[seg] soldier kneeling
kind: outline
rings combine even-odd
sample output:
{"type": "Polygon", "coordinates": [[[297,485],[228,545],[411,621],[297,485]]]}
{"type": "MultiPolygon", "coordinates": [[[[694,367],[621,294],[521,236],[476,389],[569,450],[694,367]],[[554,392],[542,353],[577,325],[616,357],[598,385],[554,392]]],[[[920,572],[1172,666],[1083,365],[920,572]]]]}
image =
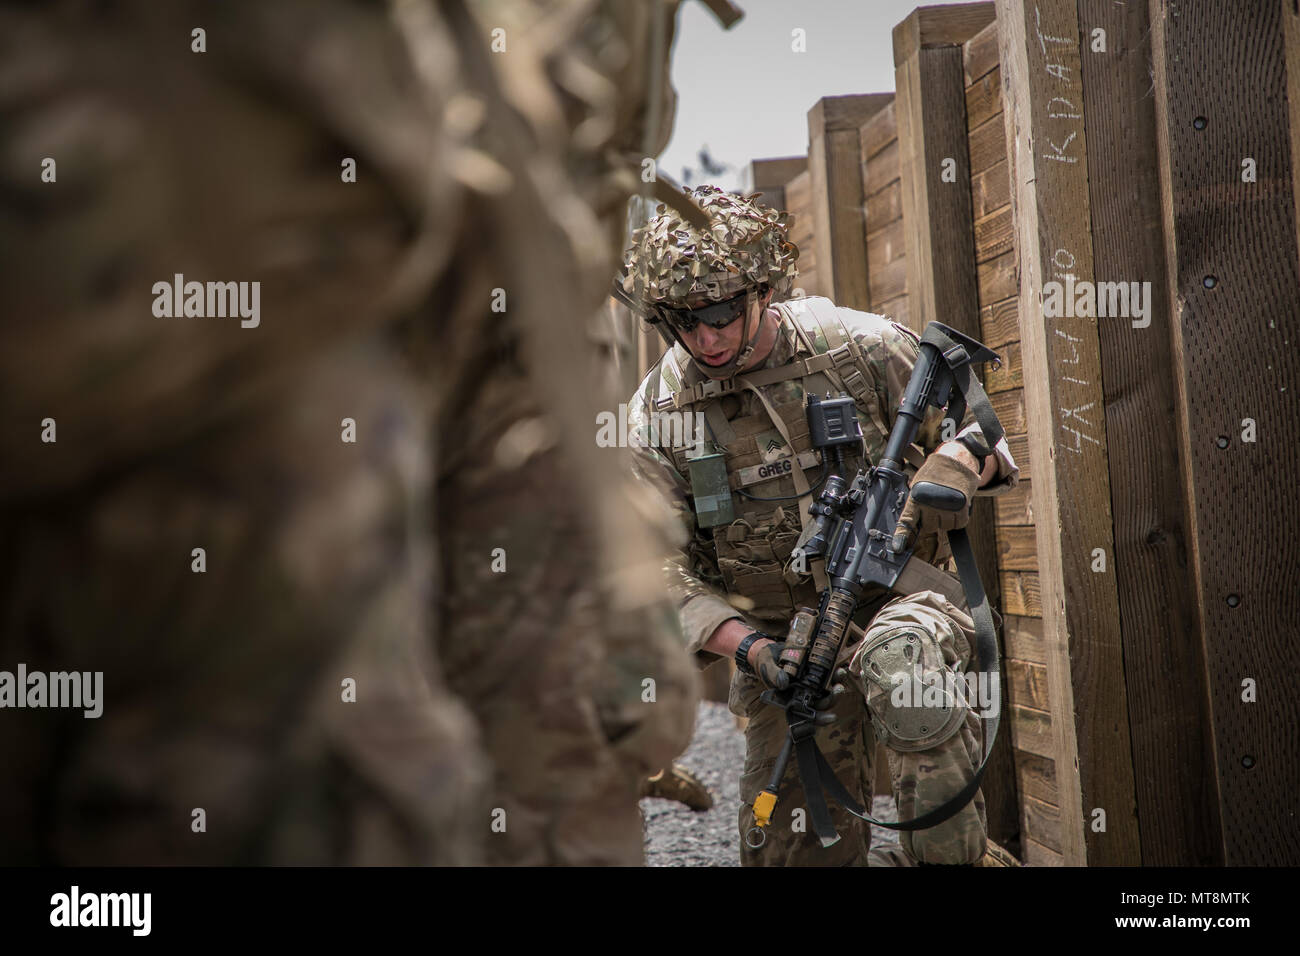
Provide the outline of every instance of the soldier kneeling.
{"type": "MultiPolygon", "coordinates": [[[[879,460],[919,353],[916,334],[882,316],[841,308],[822,297],[790,297],[798,251],[788,237],[787,215],[705,185],[693,195],[712,220],[709,231],[698,231],[665,208],[636,234],[625,265],[623,288],[670,345],[629,402],[633,452],[640,475],[661,489],[681,519],[681,548],[667,569],[688,649],[702,668],[730,655],[738,662],[728,701],[732,712],[748,718],[739,821],[742,837],[753,823],[753,801],[770,776],[789,730],[783,712],[760,701],[761,692],[788,679],[777,665],[784,635],[798,607],[816,607],[826,574],[817,561],[803,568],[791,557],[806,529],[807,508],[829,468],[811,447],[805,396],[830,393],[851,395],[864,440],[843,455],[843,474],[852,475],[879,460]],[[665,414],[684,410],[703,422],[703,441],[677,439],[658,426],[665,414]]],[[[903,820],[945,803],[971,779],[981,754],[981,721],[962,698],[912,712],[889,700],[897,677],[910,675],[922,681],[968,667],[973,626],[964,612],[931,590],[899,598],[882,587],[865,591],[851,619],[865,636],[847,649],[848,682],[857,690],[828,699],[816,743],[853,799],[870,808],[872,765],[877,733],[888,749],[894,796],[903,820]]],[[[945,485],[967,497],[1006,492],[1020,474],[1004,441],[987,448],[978,425],[966,420],[950,441],[941,438],[943,409],[932,408],[921,425],[907,470],[910,477],[945,485]]],[[[868,824],[833,804],[830,817],[842,840],[825,849],[806,823],[806,802],[793,761],[783,778],[767,841],[761,849],[741,848],[745,865],[867,865],[869,842],[868,824]]],[[[979,794],[957,814],[931,829],[903,833],[899,863],[972,864],[987,850],[983,804],[979,794]]],[[[940,513],[911,505],[898,531],[922,561],[942,568],[951,557],[942,530],[964,526],[968,510],[940,513]]]]}

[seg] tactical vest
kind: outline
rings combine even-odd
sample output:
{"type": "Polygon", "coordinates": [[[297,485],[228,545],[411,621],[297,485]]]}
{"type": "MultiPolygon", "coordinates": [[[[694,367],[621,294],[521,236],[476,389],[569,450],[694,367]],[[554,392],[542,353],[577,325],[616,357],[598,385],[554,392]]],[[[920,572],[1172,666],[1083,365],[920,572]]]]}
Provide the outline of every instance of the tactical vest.
{"type": "MultiPolygon", "coordinates": [[[[862,346],[855,341],[830,300],[816,296],[773,305],[784,321],[806,332],[809,341],[795,333],[795,355],[786,365],[749,371],[737,378],[756,383],[767,400],[766,404],[754,397],[752,414],[740,415],[741,395],[755,396],[754,391],[736,385],[737,380],[707,380],[692,363],[685,368],[683,388],[655,402],[655,412],[686,408],[704,416],[709,435],[724,455],[736,516],[730,524],[711,528],[719,569],[729,596],[743,598],[737,609],[758,620],[787,622],[797,607],[818,605],[820,562],[801,575],[788,566],[791,553],[801,535],[807,500],[799,501],[793,469],[801,469],[809,487],[817,485],[824,469],[809,440],[805,395],[847,392],[854,400],[865,443],[844,456],[843,478],[847,481],[868,465],[864,447],[882,448],[889,433],[862,346]],[[826,344],[826,353],[818,352],[817,331],[826,344]],[[740,490],[758,498],[779,498],[785,500],[763,501],[741,495],[740,490]]],[[[688,448],[663,449],[689,485],[688,448]]],[[[919,542],[918,551],[925,560],[935,554],[937,539],[919,542]]],[[[920,454],[918,449],[908,469],[913,472],[920,454]]]]}

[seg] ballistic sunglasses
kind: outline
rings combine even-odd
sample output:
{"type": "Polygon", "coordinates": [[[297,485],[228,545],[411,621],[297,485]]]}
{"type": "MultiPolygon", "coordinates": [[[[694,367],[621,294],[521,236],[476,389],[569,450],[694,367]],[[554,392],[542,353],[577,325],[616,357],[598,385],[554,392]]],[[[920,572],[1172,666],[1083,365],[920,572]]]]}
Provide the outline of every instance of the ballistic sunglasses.
{"type": "MultiPolygon", "coordinates": [[[[749,291],[744,291],[729,299],[694,309],[676,309],[658,305],[659,313],[679,332],[690,333],[701,322],[715,329],[723,329],[746,314],[748,301],[749,291]]],[[[763,294],[761,289],[758,294],[763,294]]]]}

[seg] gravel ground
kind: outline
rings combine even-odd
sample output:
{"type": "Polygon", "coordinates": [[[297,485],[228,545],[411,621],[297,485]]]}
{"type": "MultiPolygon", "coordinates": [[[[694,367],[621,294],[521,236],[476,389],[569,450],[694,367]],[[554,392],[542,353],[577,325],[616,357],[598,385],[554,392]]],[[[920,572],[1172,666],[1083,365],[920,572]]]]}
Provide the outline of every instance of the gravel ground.
{"type": "MultiPolygon", "coordinates": [[[[642,799],[640,803],[645,823],[646,865],[651,866],[739,866],[739,836],[737,832],[737,815],[740,804],[739,782],[744,756],[744,737],[724,703],[701,702],[694,737],[689,748],[678,761],[702,780],[714,796],[714,808],[703,812],[695,812],[676,802],[653,798],[642,799]]],[[[884,820],[896,820],[892,798],[886,795],[874,800],[873,815],[884,820]]],[[[875,828],[872,845],[897,842],[896,832],[875,828]]]]}

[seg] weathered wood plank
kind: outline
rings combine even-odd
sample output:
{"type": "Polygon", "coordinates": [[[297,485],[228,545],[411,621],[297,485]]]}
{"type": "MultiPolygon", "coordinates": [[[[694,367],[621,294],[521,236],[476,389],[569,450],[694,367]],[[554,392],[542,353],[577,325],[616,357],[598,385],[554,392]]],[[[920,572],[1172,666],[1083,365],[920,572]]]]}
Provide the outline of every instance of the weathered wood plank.
{"type": "Polygon", "coordinates": [[[1060,867],[1065,865],[1064,858],[1061,854],[1042,846],[1034,841],[1026,839],[1023,843],[1023,860],[1027,866],[1045,866],[1060,867]]]}
{"type": "Polygon", "coordinates": [[[811,180],[811,206],[815,243],[819,251],[817,270],[821,286],[837,305],[858,309],[867,309],[870,301],[867,277],[859,128],[866,119],[892,102],[892,94],[863,94],[865,95],[822,97],[809,112],[809,172],[811,180]]]}
{"type": "Polygon", "coordinates": [[[1165,283],[1154,98],[1150,93],[1150,23],[1146,4],[1114,4],[1106,0],[1079,0],[1080,15],[1091,28],[1105,29],[1110,55],[1085,55],[1081,61],[1094,267],[1097,282],[1150,282],[1148,327],[1136,328],[1128,320],[1098,320],[1105,399],[1105,424],[1114,536],[1113,574],[1118,592],[1133,753],[1136,806],[1141,828],[1143,865],[1222,865],[1216,787],[1203,785],[1213,774],[1203,647],[1196,623],[1194,590],[1184,555],[1187,527],[1176,430],[1165,417],[1174,404],[1169,297],[1165,283]]]}
{"type": "Polygon", "coordinates": [[[999,573],[999,581],[1003,598],[1002,605],[1004,613],[1029,617],[1042,617],[1043,610],[1040,597],[1038,573],[1010,571],[999,573]]]}
{"type": "Polygon", "coordinates": [[[895,103],[891,101],[860,126],[860,141],[862,145],[862,156],[864,161],[873,157],[897,138],[897,129],[895,103]]]}
{"type": "Polygon", "coordinates": [[[1008,686],[1008,693],[1012,704],[1050,712],[1047,691],[1047,677],[1045,665],[1011,659],[1005,661],[1008,686]]]}
{"type": "Polygon", "coordinates": [[[870,301],[887,301],[908,291],[907,286],[907,259],[904,257],[893,260],[877,272],[872,272],[869,277],[870,301]]]}
{"type": "MultiPolygon", "coordinates": [[[[1007,161],[1003,159],[987,169],[975,172],[972,178],[972,192],[973,214],[978,219],[1010,205],[1010,185],[1007,161]]],[[[993,122],[1002,123],[1001,115],[994,118],[993,122]]]]}
{"type": "Polygon", "coordinates": [[[904,256],[906,252],[903,220],[900,218],[870,236],[867,242],[867,250],[868,268],[870,272],[885,268],[888,264],[904,256]]]}
{"type": "MultiPolygon", "coordinates": [[[[1300,3],[1279,0],[1282,4],[1282,14],[1286,63],[1288,116],[1292,177],[1292,189],[1296,220],[1300,223],[1300,3]]],[[[1300,229],[1296,229],[1297,249],[1300,254],[1300,229]]]]}
{"type": "Polygon", "coordinates": [[[970,85],[997,67],[999,54],[998,47],[997,24],[995,19],[967,41],[963,48],[963,77],[965,85],[970,85]]]}
{"type": "Polygon", "coordinates": [[[1017,774],[1020,792],[1051,805],[1057,805],[1057,795],[1055,767],[1051,760],[1028,752],[1018,752],[1016,756],[1017,774]]]}
{"type": "Polygon", "coordinates": [[[976,262],[983,263],[1013,250],[1014,244],[1012,208],[1008,205],[995,212],[975,221],[974,228],[976,262]]]}
{"type": "Polygon", "coordinates": [[[1003,117],[999,114],[969,132],[969,167],[972,175],[976,175],[990,169],[998,163],[1007,161],[1007,140],[1003,117]]]}
{"type": "Polygon", "coordinates": [[[1022,476],[1016,487],[994,498],[997,521],[1001,525],[1033,525],[1033,517],[1031,493],[1032,483],[1023,477],[1023,471],[1022,476]]]}
{"type": "Polygon", "coordinates": [[[991,260],[978,264],[977,271],[979,305],[983,307],[1016,295],[1019,289],[1017,271],[1017,253],[1013,250],[991,260]]]}
{"type": "Polygon", "coordinates": [[[1004,637],[1008,657],[1042,664],[1046,663],[1046,650],[1044,645],[1042,619],[1006,614],[1004,618],[1004,637]]]}
{"type": "MultiPolygon", "coordinates": [[[[960,314],[961,303],[974,299],[974,269],[968,252],[973,246],[973,230],[971,225],[963,127],[964,97],[959,97],[960,50],[957,46],[911,50],[900,60],[899,42],[895,42],[895,54],[901,183],[907,251],[908,285],[912,315],[919,332],[931,320],[960,314]],[[957,182],[940,185],[941,164],[954,160],[958,166],[957,182]]],[[[896,39],[909,22],[918,20],[925,8],[920,8],[895,30],[896,39]]]]}
{"type": "Polygon", "coordinates": [[[1014,749],[1023,751],[1051,759],[1054,753],[1054,734],[1052,728],[1052,718],[1049,713],[1011,705],[1009,709],[1009,721],[1014,749]]]}
{"type": "Polygon", "coordinates": [[[1151,8],[1156,120],[1177,397],[1175,413],[1191,507],[1189,553],[1204,639],[1226,866],[1300,864],[1300,832],[1294,807],[1300,785],[1300,703],[1290,679],[1300,668],[1300,536],[1279,530],[1300,528],[1300,506],[1286,478],[1282,489],[1271,477],[1300,475],[1300,405],[1294,394],[1300,378],[1300,288],[1288,118],[1282,3],[1176,5],[1156,0],[1151,8]],[[1255,703],[1242,704],[1242,680],[1257,680],[1255,703]],[[1257,161],[1257,182],[1242,181],[1243,157],[1257,161]],[[1258,422],[1256,441],[1242,441],[1245,418],[1258,422]]]}
{"type": "Polygon", "coordinates": [[[878,192],[867,197],[865,204],[866,208],[866,229],[869,242],[874,234],[902,217],[902,202],[901,183],[897,180],[878,192]]]}
{"type": "Polygon", "coordinates": [[[811,236],[811,228],[810,174],[805,171],[788,182],[785,189],[786,210],[791,217],[790,228],[791,233],[806,232],[811,236]]]}
{"type": "Polygon", "coordinates": [[[873,195],[899,179],[899,146],[896,138],[887,143],[884,148],[867,160],[864,171],[864,189],[867,195],[873,195]]]}
{"type": "Polygon", "coordinates": [[[968,130],[971,130],[1002,112],[1000,72],[995,68],[992,72],[968,85],[965,92],[968,130]]]}
{"type": "Polygon", "coordinates": [[[1038,566],[1035,539],[1035,529],[1031,526],[1003,525],[996,528],[996,537],[998,552],[998,567],[1005,570],[1038,571],[1038,566]]]}
{"type": "Polygon", "coordinates": [[[811,174],[806,170],[787,182],[785,190],[787,210],[791,217],[790,239],[799,249],[797,286],[810,296],[823,294],[817,278],[817,259],[811,209],[811,174]]]}
{"type": "Polygon", "coordinates": [[[1009,390],[1023,388],[1023,376],[1019,342],[1009,342],[996,349],[1003,361],[997,370],[990,367],[986,371],[984,384],[986,392],[990,394],[1009,390]]]}
{"type": "Polygon", "coordinates": [[[999,392],[989,397],[990,403],[1007,433],[1028,433],[1029,429],[1026,414],[1025,392],[1023,388],[999,392]]]}
{"type": "Polygon", "coordinates": [[[1062,825],[1060,849],[1068,864],[1135,865],[1141,861],[1141,845],[1133,803],[1134,785],[1115,575],[1093,573],[1090,564],[1094,548],[1113,554],[1097,323],[1089,319],[1044,315],[1041,296],[1046,282],[1094,278],[1089,215],[1087,145],[1078,88],[1080,27],[1074,3],[1043,4],[1033,0],[997,0],[1006,143],[1010,148],[1012,199],[1015,212],[1020,285],[1021,349],[1030,440],[1040,582],[1049,590],[1039,601],[1046,640],[1062,825]],[[1083,826],[1083,807],[1107,807],[1108,831],[1101,835],[1083,826]]]}
{"type": "Polygon", "coordinates": [[[1019,340],[1019,302],[1017,297],[1013,296],[980,308],[980,323],[983,343],[997,351],[1008,344],[1019,340]]]}
{"type": "Polygon", "coordinates": [[[1026,838],[1057,852],[1061,852],[1062,846],[1061,809],[1031,796],[1023,797],[1022,810],[1023,831],[1026,838]]]}

